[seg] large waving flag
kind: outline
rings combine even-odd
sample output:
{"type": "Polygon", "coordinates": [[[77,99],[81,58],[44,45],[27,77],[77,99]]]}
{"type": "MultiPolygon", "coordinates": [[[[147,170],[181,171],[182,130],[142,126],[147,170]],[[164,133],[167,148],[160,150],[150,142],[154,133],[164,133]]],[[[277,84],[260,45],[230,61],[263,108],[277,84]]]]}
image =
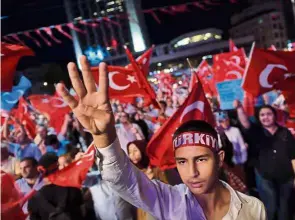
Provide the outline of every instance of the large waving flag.
{"type": "Polygon", "coordinates": [[[26,56],[33,56],[34,52],[30,49],[26,47],[18,45],[14,45],[1,42],[1,90],[2,92],[6,92],[11,91],[13,84],[14,74],[16,70],[17,65],[21,57],[26,56]]]}
{"type": "Polygon", "coordinates": [[[22,196],[21,192],[15,187],[15,183],[14,179],[11,175],[6,173],[1,170],[1,219],[8,220],[23,220],[27,219],[27,215],[22,211],[22,206],[34,195],[36,191],[34,190],[33,190],[25,196],[22,196]]]}
{"type": "Polygon", "coordinates": [[[5,110],[6,111],[10,111],[16,104],[19,100],[32,85],[29,79],[28,80],[25,76],[21,76],[20,80],[18,84],[19,85],[13,86],[13,87],[11,92],[1,92],[1,109],[5,110]]]}
{"type": "Polygon", "coordinates": [[[56,132],[60,132],[63,124],[65,115],[69,113],[71,110],[68,105],[64,101],[56,92],[53,96],[49,95],[33,95],[29,96],[30,101],[33,107],[42,113],[46,115],[49,119],[49,125],[54,128],[56,132]]]}
{"type": "Polygon", "coordinates": [[[236,51],[235,51],[224,53],[217,54],[213,56],[214,65],[215,65],[222,61],[231,61],[237,65],[243,68],[246,66],[247,61],[245,52],[243,48],[241,48],[236,51]]]}
{"type": "Polygon", "coordinates": [[[213,126],[215,126],[215,120],[213,115],[209,104],[206,98],[200,80],[194,86],[192,90],[187,98],[183,104],[161,127],[152,137],[148,144],[147,149],[147,153],[150,159],[151,165],[156,166],[163,170],[173,168],[176,166],[174,157],[174,153],[172,145],[172,135],[180,125],[190,120],[203,120],[209,123],[213,126]]]}
{"type": "Polygon", "coordinates": [[[261,49],[256,48],[254,44],[250,54],[250,60],[246,69],[242,84],[243,89],[255,96],[257,96],[275,89],[286,91],[291,91],[295,92],[295,52],[283,51],[273,51],[261,49]]]}
{"type": "Polygon", "coordinates": [[[48,176],[49,181],[53,184],[60,186],[67,187],[75,187],[80,189],[84,180],[86,179],[86,176],[89,170],[92,166],[94,162],[95,156],[95,148],[93,144],[91,144],[88,148],[84,155],[78,160],[71,163],[71,164],[64,168],[48,176]]]}

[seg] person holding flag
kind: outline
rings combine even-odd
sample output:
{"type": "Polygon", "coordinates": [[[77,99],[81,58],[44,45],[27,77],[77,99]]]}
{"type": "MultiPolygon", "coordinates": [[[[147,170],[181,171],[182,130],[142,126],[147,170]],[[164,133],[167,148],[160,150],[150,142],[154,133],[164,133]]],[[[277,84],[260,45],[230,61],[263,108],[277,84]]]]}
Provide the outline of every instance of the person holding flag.
{"type": "Polygon", "coordinates": [[[171,186],[158,181],[153,181],[135,167],[123,151],[117,138],[114,118],[108,94],[108,66],[102,62],[99,67],[99,88],[97,92],[91,69],[84,55],[80,59],[84,84],[80,79],[76,65],[72,63],[68,64],[68,69],[72,84],[79,98],[77,101],[66,89],[62,84],[57,84],[57,91],[69,105],[78,119],[85,128],[92,133],[98,156],[97,160],[100,165],[102,179],[108,182],[113,189],[125,200],[137,207],[148,212],[157,219],[225,219],[266,219],[264,205],[257,199],[235,191],[227,184],[217,178],[224,159],[224,152],[219,150],[217,142],[217,133],[211,125],[204,121],[187,121],[178,128],[173,137],[173,148],[178,170],[184,183],[176,186],[171,186]]]}

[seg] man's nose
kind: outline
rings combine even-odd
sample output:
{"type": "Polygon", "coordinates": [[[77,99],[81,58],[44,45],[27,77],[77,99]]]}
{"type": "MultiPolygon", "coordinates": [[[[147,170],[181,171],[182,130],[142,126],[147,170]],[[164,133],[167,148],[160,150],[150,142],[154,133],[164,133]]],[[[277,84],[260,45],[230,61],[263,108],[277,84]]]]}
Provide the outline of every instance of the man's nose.
{"type": "Polygon", "coordinates": [[[190,162],[189,165],[189,176],[191,177],[195,177],[199,176],[199,173],[197,165],[193,162],[190,162]]]}

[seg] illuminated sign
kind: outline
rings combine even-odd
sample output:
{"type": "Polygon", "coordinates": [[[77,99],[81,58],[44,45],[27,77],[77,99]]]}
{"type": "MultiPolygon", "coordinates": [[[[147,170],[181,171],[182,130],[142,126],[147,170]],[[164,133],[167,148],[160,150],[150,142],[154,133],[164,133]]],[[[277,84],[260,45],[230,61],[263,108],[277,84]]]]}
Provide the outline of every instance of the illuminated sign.
{"type": "Polygon", "coordinates": [[[96,66],[104,59],[109,56],[109,55],[108,51],[100,46],[96,46],[98,47],[90,47],[85,50],[84,53],[86,56],[91,66],[96,66]]]}

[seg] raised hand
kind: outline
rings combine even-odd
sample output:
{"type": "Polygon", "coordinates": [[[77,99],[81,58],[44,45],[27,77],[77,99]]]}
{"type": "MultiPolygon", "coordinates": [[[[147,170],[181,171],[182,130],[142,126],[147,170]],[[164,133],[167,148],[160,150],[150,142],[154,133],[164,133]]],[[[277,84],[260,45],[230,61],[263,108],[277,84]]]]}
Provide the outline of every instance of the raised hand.
{"type": "Polygon", "coordinates": [[[77,118],[85,129],[92,133],[96,147],[106,147],[114,141],[116,137],[114,118],[111,107],[108,94],[108,76],[107,65],[104,63],[100,63],[99,68],[99,89],[97,91],[94,79],[91,72],[90,67],[85,56],[81,56],[80,61],[82,68],[83,83],[79,76],[79,73],[75,64],[70,62],[68,65],[68,70],[72,85],[78,97],[78,100],[74,98],[64,86],[63,84],[58,84],[56,88],[57,91],[68,104],[77,118]]]}

